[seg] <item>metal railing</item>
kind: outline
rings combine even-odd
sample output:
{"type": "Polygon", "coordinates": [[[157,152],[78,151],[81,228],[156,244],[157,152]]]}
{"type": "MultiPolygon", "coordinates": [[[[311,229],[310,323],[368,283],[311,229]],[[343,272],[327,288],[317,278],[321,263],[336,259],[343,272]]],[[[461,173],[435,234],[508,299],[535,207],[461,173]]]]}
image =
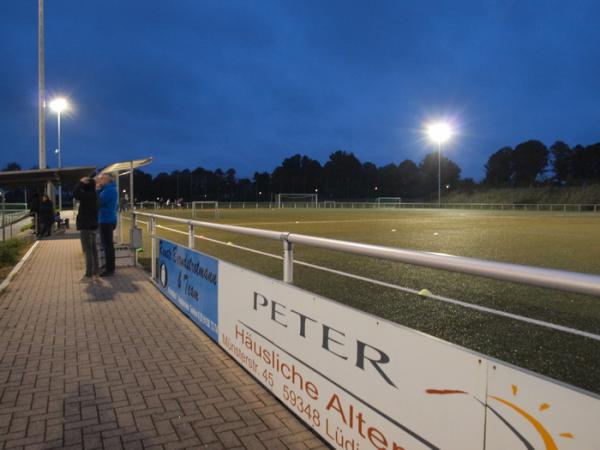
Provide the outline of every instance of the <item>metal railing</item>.
{"type": "Polygon", "coordinates": [[[0,219],[1,237],[2,241],[5,241],[7,237],[12,239],[13,235],[13,224],[28,216],[30,211],[21,209],[16,210],[8,209],[0,209],[0,219]]]}
{"type": "Polygon", "coordinates": [[[194,232],[195,226],[273,240],[281,241],[283,248],[283,282],[293,283],[294,245],[296,244],[382,259],[447,271],[468,274],[498,280],[506,281],[588,295],[600,296],[600,276],[559,270],[504,263],[450,255],[410,250],[331,239],[292,233],[205,222],[155,214],[133,212],[133,226],[138,216],[148,218],[151,240],[152,277],[156,278],[157,238],[157,220],[161,220],[186,225],[188,229],[188,247],[194,249],[194,232]]]}

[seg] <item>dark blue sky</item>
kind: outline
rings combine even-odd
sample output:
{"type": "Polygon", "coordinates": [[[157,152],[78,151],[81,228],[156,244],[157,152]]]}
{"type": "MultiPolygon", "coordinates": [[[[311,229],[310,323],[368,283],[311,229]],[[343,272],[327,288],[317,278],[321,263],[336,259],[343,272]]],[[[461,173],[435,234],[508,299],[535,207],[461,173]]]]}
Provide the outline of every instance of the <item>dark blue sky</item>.
{"type": "MultiPolygon", "coordinates": [[[[48,95],[67,95],[76,108],[63,122],[63,165],[102,165],[124,159],[155,156],[151,172],[203,166],[210,169],[234,167],[240,176],[251,176],[255,170],[270,170],[293,153],[305,153],[324,162],[335,149],[351,150],[362,160],[380,165],[410,159],[419,162],[434,147],[423,138],[421,126],[430,119],[445,116],[456,123],[459,133],[444,151],[463,168],[463,175],[481,178],[488,155],[505,145],[515,145],[527,139],[539,139],[548,145],[560,138],[571,145],[600,142],[600,1],[348,1],[52,0],[46,2],[46,79],[48,95]]],[[[27,168],[37,164],[37,0],[0,1],[0,143],[0,166],[15,160],[27,168]]],[[[56,118],[49,112],[47,132],[48,163],[55,166],[56,118]]]]}

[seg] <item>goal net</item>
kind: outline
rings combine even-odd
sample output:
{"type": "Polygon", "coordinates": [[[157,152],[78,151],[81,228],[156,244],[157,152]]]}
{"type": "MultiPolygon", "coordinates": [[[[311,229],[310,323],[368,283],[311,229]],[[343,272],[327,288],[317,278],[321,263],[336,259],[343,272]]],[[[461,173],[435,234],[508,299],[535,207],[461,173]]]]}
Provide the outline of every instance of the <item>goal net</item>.
{"type": "Polygon", "coordinates": [[[402,202],[402,198],[400,197],[377,197],[376,200],[378,207],[395,206],[400,206],[402,202]]]}
{"type": "Polygon", "coordinates": [[[307,208],[311,207],[316,208],[318,207],[318,194],[314,193],[313,194],[307,193],[292,193],[294,194],[286,193],[281,193],[276,195],[276,203],[278,208],[290,207],[295,208],[293,207],[307,208]]]}
{"type": "Polygon", "coordinates": [[[192,218],[215,218],[219,217],[219,206],[218,201],[195,201],[191,203],[192,211],[192,218]]]}

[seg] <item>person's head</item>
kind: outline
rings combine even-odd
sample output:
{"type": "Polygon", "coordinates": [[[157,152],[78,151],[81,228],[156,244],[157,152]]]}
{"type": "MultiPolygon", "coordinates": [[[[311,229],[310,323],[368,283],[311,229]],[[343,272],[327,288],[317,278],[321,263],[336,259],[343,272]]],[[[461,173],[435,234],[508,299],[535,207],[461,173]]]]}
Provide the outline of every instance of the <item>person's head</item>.
{"type": "Polygon", "coordinates": [[[113,177],[111,174],[107,173],[103,173],[99,175],[101,176],[96,177],[96,182],[97,186],[102,187],[113,182],[113,177]]]}
{"type": "Polygon", "coordinates": [[[49,199],[48,195],[44,194],[43,194],[42,198],[42,202],[43,200],[44,202],[49,200],[49,199]]]}

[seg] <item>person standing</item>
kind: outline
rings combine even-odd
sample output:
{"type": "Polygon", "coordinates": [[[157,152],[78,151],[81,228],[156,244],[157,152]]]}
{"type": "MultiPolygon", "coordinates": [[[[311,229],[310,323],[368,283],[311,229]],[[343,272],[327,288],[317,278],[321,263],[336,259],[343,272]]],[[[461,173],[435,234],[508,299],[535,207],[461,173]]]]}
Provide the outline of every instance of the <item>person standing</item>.
{"type": "Polygon", "coordinates": [[[80,232],[80,238],[83,252],[85,256],[86,270],[82,280],[87,281],[91,280],[98,275],[98,255],[96,243],[96,233],[98,226],[99,200],[96,192],[94,180],[88,177],[83,177],[75,187],[73,193],[73,197],[80,202],[78,213],[76,220],[76,227],[80,232]]]}
{"type": "Polygon", "coordinates": [[[98,220],[100,232],[101,243],[104,250],[105,258],[105,267],[100,276],[105,277],[113,275],[115,271],[115,254],[113,238],[113,232],[116,226],[117,220],[118,196],[117,190],[112,175],[105,173],[98,177],[97,187],[99,187],[99,211],[98,220]]]}
{"type": "Polygon", "coordinates": [[[40,229],[38,233],[38,238],[46,237],[51,235],[52,225],[54,221],[54,206],[52,202],[46,194],[44,194],[41,201],[39,205],[39,219],[40,229]]]}

